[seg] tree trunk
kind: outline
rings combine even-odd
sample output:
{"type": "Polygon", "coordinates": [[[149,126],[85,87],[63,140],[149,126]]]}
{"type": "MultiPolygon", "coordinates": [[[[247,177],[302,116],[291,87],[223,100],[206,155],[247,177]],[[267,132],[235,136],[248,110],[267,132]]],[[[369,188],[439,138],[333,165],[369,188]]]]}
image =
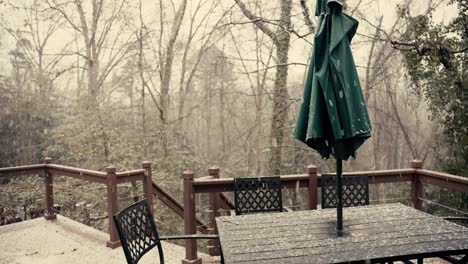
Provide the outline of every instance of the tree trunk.
{"type": "Polygon", "coordinates": [[[221,65],[222,69],[221,70],[221,75],[219,97],[219,109],[218,107],[219,115],[220,134],[221,140],[221,155],[219,155],[218,160],[218,166],[222,168],[224,164],[226,155],[226,149],[225,128],[225,122],[224,109],[225,105],[224,90],[224,60],[221,65]]]}
{"type": "Polygon", "coordinates": [[[168,140],[167,135],[168,131],[168,125],[169,95],[169,90],[172,72],[172,67],[174,56],[174,51],[175,45],[182,22],[185,13],[187,2],[187,0],[183,0],[175,16],[172,30],[170,39],[167,46],[163,71],[161,83],[160,98],[160,108],[161,112],[160,116],[162,125],[161,132],[161,137],[164,157],[169,157],[168,144],[168,140]]]}
{"type": "Polygon", "coordinates": [[[276,62],[277,64],[273,95],[272,117],[270,136],[271,148],[269,166],[269,174],[279,175],[281,173],[282,155],[282,147],[284,135],[284,131],[287,115],[288,97],[287,86],[288,65],[287,67],[290,40],[290,36],[287,30],[290,28],[291,20],[292,0],[280,0],[280,5],[281,13],[276,32],[272,31],[262,20],[250,12],[241,0],[234,0],[237,4],[245,16],[251,20],[256,26],[272,40],[275,46],[277,55],[276,62]]]}
{"type": "MultiPolygon", "coordinates": [[[[279,64],[276,70],[275,82],[274,83],[273,104],[272,113],[273,115],[271,127],[271,135],[270,135],[272,146],[270,161],[271,174],[276,175],[281,175],[282,154],[282,150],[285,128],[285,124],[287,116],[288,100],[287,84],[288,66],[287,67],[288,59],[289,45],[290,37],[287,32],[280,30],[282,37],[278,39],[278,44],[276,48],[278,63],[279,64]]],[[[287,1],[282,1],[283,3],[282,9],[288,9],[288,12],[282,10],[282,19],[288,19],[291,11],[291,2],[286,0],[287,1]],[[284,18],[286,14],[287,18],[284,18]]]]}

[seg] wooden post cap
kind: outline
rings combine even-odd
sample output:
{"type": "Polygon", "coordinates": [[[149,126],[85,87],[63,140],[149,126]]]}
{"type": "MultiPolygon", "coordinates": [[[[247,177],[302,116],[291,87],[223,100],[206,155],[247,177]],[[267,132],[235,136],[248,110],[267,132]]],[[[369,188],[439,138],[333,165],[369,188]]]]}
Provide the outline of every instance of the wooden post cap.
{"type": "Polygon", "coordinates": [[[143,161],[142,163],[142,167],[145,168],[150,168],[152,164],[150,161],[143,161]]]}
{"type": "Polygon", "coordinates": [[[208,174],[211,175],[218,175],[220,170],[218,167],[212,167],[208,169],[208,174]]]}
{"type": "Polygon", "coordinates": [[[187,170],[183,172],[183,176],[182,174],[184,180],[193,180],[194,178],[194,172],[190,171],[191,170],[187,170]]]}
{"type": "Polygon", "coordinates": [[[47,156],[44,160],[45,165],[46,164],[50,164],[52,162],[52,158],[48,157],[47,156]]]}
{"type": "Polygon", "coordinates": [[[116,167],[114,166],[109,166],[105,168],[105,171],[108,173],[115,173],[116,171],[116,167]]]}
{"type": "Polygon", "coordinates": [[[423,165],[423,162],[420,160],[414,159],[416,160],[412,160],[411,163],[411,167],[415,169],[421,169],[423,165]]]}
{"type": "Polygon", "coordinates": [[[317,166],[313,165],[309,165],[308,167],[307,165],[307,170],[309,174],[313,174],[317,173],[318,169],[317,170],[317,166]]]}

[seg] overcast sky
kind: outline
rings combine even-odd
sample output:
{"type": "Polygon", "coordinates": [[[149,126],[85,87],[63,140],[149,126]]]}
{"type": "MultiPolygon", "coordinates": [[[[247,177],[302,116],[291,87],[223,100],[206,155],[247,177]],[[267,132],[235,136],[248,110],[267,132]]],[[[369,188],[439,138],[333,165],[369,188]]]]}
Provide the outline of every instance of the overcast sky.
{"type": "MultiPolygon", "coordinates": [[[[370,23],[376,23],[379,17],[383,15],[383,28],[388,29],[393,25],[396,18],[396,6],[404,1],[402,0],[363,0],[354,16],[358,19],[363,15],[370,23]]],[[[367,62],[367,56],[369,48],[368,41],[363,35],[372,35],[375,30],[365,21],[361,19],[358,34],[354,40],[353,50],[355,59],[357,65],[365,65],[367,62]]],[[[309,42],[312,42],[313,36],[309,36],[306,41],[302,39],[292,38],[290,54],[290,62],[307,63],[312,48],[309,42]]],[[[9,70],[9,59],[8,52],[14,48],[15,42],[10,36],[3,34],[0,38],[0,71],[4,72],[9,70]]],[[[3,22],[13,28],[21,28],[25,21],[18,12],[14,12],[4,4],[0,4],[0,12],[3,22]]],[[[157,27],[158,2],[151,0],[144,0],[144,21],[150,26],[157,27]]],[[[52,38],[49,48],[50,51],[57,51],[66,43],[70,41],[74,38],[74,32],[66,29],[61,31],[52,38]]],[[[437,9],[434,15],[434,19],[439,22],[447,22],[455,16],[457,10],[455,6],[448,6],[443,2],[437,9]]],[[[289,80],[296,83],[301,81],[304,76],[305,66],[291,66],[290,71],[289,80]]],[[[430,0],[414,0],[411,6],[411,14],[414,15],[424,13],[430,0]]],[[[253,43],[243,42],[241,40],[243,52],[249,52],[252,48],[253,43]]],[[[226,9],[231,6],[234,2],[233,0],[222,0],[222,9],[226,9]]],[[[348,0],[349,11],[354,9],[359,0],[348,0]]],[[[31,3],[33,0],[16,0],[11,2],[17,5],[31,3]]],[[[223,46],[228,50],[233,50],[233,45],[226,40],[224,43],[218,43],[223,46]]],[[[188,31],[188,26],[183,26],[179,40],[182,40],[188,31]]],[[[279,4],[275,1],[270,1],[267,8],[274,8],[279,4]]],[[[314,6],[313,1],[309,0],[308,3],[311,8],[311,14],[314,14],[314,6]]],[[[186,15],[190,14],[190,8],[193,8],[194,1],[189,1],[189,9],[186,15]]],[[[165,10],[170,14],[167,16],[172,16],[172,9],[168,6],[169,10],[165,10]]],[[[242,38],[242,35],[238,35],[237,38],[242,38]]],[[[133,4],[138,3],[135,0],[133,4]]]]}

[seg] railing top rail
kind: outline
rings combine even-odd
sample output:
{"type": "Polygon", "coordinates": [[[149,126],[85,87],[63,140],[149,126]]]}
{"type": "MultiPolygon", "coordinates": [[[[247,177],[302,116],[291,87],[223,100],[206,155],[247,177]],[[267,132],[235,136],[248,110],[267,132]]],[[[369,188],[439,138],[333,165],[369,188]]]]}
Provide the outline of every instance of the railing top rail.
{"type": "Polygon", "coordinates": [[[79,168],[60,165],[54,164],[47,164],[46,166],[49,173],[58,175],[62,176],[66,176],[76,178],[81,180],[85,180],[104,184],[106,183],[106,173],[104,172],[98,171],[79,168]]]}
{"type": "Polygon", "coordinates": [[[0,178],[5,177],[18,176],[22,176],[34,174],[42,172],[46,168],[46,164],[38,164],[36,165],[30,165],[14,167],[10,167],[0,168],[0,178]]]}
{"type": "Polygon", "coordinates": [[[76,173],[89,175],[97,177],[101,177],[105,178],[106,176],[106,172],[99,171],[86,169],[61,165],[53,164],[47,164],[46,167],[60,171],[76,173]]]}
{"type": "Polygon", "coordinates": [[[123,177],[134,176],[138,176],[145,175],[145,170],[143,169],[136,169],[134,170],[119,172],[116,173],[117,177],[123,177]]]}
{"type": "MultiPolygon", "coordinates": [[[[234,178],[214,178],[210,176],[203,176],[205,177],[195,178],[194,181],[194,185],[209,185],[228,184],[232,184],[234,180],[234,178]]],[[[308,178],[308,174],[298,174],[294,175],[281,175],[280,177],[282,181],[288,181],[305,180],[308,178]]],[[[263,176],[258,176],[261,177],[263,176]]]]}
{"type": "MultiPolygon", "coordinates": [[[[411,168],[407,168],[405,169],[382,170],[374,171],[368,171],[348,172],[343,174],[344,176],[349,175],[367,175],[370,177],[369,182],[371,184],[375,184],[397,182],[407,182],[412,180],[413,175],[421,175],[434,179],[425,183],[442,186],[442,180],[448,183],[443,186],[450,189],[459,190],[465,192],[468,188],[468,178],[458,176],[434,171],[411,168]]],[[[235,178],[222,178],[202,177],[200,178],[195,178],[193,184],[196,193],[213,192],[228,192],[233,191],[232,185],[235,178]]],[[[309,174],[298,174],[296,175],[286,175],[280,176],[282,181],[283,188],[308,187],[309,174]]],[[[321,174],[317,174],[318,182],[319,187],[321,174]]]]}
{"type": "MultiPolygon", "coordinates": [[[[403,169],[397,169],[385,170],[367,171],[347,172],[343,172],[343,176],[350,175],[359,175],[378,176],[389,176],[408,175],[413,174],[417,171],[416,170],[412,168],[407,168],[403,169]]],[[[326,173],[321,173],[324,174],[328,174],[326,173]]]]}
{"type": "MultiPolygon", "coordinates": [[[[14,167],[10,167],[0,168],[0,177],[24,176],[39,173],[44,171],[55,174],[65,176],[72,177],[84,180],[101,183],[105,183],[107,173],[102,171],[93,170],[61,165],[49,163],[50,164],[41,164],[20,166],[14,167]]],[[[116,172],[118,183],[122,183],[130,181],[139,180],[143,179],[145,175],[145,169],[137,169],[135,170],[126,171],[120,172],[116,172]]]]}
{"type": "Polygon", "coordinates": [[[445,180],[449,182],[454,182],[463,184],[468,185],[468,177],[463,177],[445,173],[434,171],[422,169],[417,169],[416,172],[417,173],[422,175],[445,180]]]}
{"type": "Polygon", "coordinates": [[[46,166],[46,164],[35,164],[33,165],[26,165],[22,166],[6,167],[0,168],[0,173],[3,172],[18,171],[23,170],[36,169],[45,168],[46,166]]]}
{"type": "MultiPolygon", "coordinates": [[[[409,175],[414,174],[417,170],[410,168],[405,169],[382,170],[372,171],[366,171],[348,172],[344,172],[342,176],[351,175],[358,175],[381,176],[390,176],[409,175]]],[[[234,178],[214,178],[210,176],[203,176],[205,177],[194,178],[194,185],[210,185],[227,184],[231,184],[234,180],[234,178]]],[[[288,181],[305,180],[309,177],[308,174],[295,174],[291,175],[280,175],[282,181],[288,181]]],[[[320,173],[316,175],[320,178],[321,174],[320,173]]],[[[334,171],[329,174],[335,173],[334,171]]],[[[322,174],[328,174],[327,172],[322,174]]]]}
{"type": "MultiPolygon", "coordinates": [[[[410,168],[406,169],[381,170],[373,171],[366,171],[348,172],[344,172],[342,176],[351,175],[359,175],[380,176],[387,176],[392,175],[390,176],[407,175],[414,174],[417,170],[410,168]]],[[[194,185],[201,185],[222,184],[224,183],[229,184],[233,182],[234,178],[213,178],[210,176],[203,176],[205,177],[194,178],[194,185]]],[[[280,175],[282,181],[288,181],[305,180],[310,176],[307,174],[294,174],[292,175],[280,175]]],[[[322,175],[320,173],[316,175],[319,177],[322,175]]],[[[335,172],[331,172],[330,174],[336,173],[335,172]]],[[[322,173],[324,174],[328,174],[330,173],[322,173]]]]}

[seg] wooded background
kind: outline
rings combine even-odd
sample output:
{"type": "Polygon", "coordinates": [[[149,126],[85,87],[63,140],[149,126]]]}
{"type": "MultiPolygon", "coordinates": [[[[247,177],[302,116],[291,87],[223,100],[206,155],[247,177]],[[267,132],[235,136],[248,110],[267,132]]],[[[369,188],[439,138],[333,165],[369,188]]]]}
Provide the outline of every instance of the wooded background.
{"type": "MultiPolygon", "coordinates": [[[[309,0],[131,0],[0,0],[0,167],[41,163],[46,156],[52,157],[54,163],[99,170],[111,164],[121,170],[139,168],[143,159],[153,162],[154,180],[176,195],[180,195],[182,170],[191,169],[198,176],[205,176],[207,167],[220,166],[222,177],[304,173],[306,165],[316,164],[321,172],[334,171],[334,160],[322,160],[318,154],[293,138],[296,116],[301,101],[306,70],[310,59],[316,22],[315,1],[309,0]]],[[[356,160],[345,162],[344,171],[407,168],[410,159],[422,159],[425,167],[461,175],[468,175],[468,85],[466,77],[468,72],[468,5],[466,0],[346,0],[344,11],[360,21],[360,27],[351,45],[373,126],[373,135],[358,152],[356,160]]],[[[77,201],[93,200],[88,187],[69,197],[70,206],[75,208],[77,201]]],[[[77,190],[75,185],[63,184],[64,188],[77,190]]],[[[28,192],[22,200],[35,200],[28,192]]]]}

